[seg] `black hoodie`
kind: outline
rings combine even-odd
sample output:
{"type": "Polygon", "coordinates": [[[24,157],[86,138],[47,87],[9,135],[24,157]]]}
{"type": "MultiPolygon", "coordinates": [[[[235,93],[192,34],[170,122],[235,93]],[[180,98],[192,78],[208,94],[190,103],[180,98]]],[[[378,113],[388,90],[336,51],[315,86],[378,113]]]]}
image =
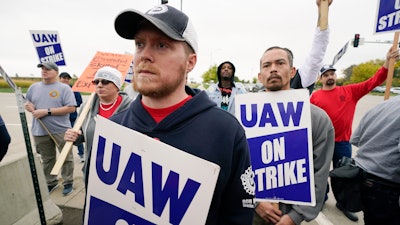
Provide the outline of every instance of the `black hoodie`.
{"type": "Polygon", "coordinates": [[[207,225],[251,225],[254,211],[247,203],[253,199],[254,187],[243,185],[241,180],[241,176],[250,170],[250,158],[248,146],[244,130],[234,116],[216,107],[215,103],[212,102],[204,91],[198,92],[186,86],[186,92],[193,97],[182,106],[158,123],[156,123],[148,112],[143,107],[141,101],[142,96],[140,94],[132,103],[129,108],[113,116],[111,120],[132,129],[159,140],[176,148],[214,163],[220,166],[221,168],[206,222],[207,225]]]}
{"type": "Polygon", "coordinates": [[[232,65],[234,64],[228,61],[226,61],[222,63],[218,66],[217,71],[218,84],[220,87],[221,81],[221,74],[222,66],[227,63],[231,65],[233,72],[231,78],[231,80],[230,80],[233,87],[235,86],[234,82],[235,70],[236,70],[234,65],[232,65]]]}

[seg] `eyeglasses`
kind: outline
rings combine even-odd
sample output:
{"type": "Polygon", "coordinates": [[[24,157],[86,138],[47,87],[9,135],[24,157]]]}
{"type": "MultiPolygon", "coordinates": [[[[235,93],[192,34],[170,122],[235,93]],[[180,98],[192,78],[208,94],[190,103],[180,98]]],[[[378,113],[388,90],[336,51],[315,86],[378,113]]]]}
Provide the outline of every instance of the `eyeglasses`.
{"type": "Polygon", "coordinates": [[[106,85],[110,83],[111,83],[111,81],[103,79],[104,80],[96,80],[92,81],[93,84],[98,85],[100,82],[102,85],[106,85]]]}

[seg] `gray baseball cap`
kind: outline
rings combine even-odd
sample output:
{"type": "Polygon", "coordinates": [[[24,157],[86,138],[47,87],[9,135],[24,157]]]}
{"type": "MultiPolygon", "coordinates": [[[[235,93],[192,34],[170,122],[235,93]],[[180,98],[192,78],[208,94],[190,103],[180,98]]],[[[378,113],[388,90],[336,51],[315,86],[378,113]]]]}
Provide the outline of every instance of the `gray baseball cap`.
{"type": "Polygon", "coordinates": [[[115,29],[119,36],[123,38],[133,40],[138,30],[140,24],[144,21],[148,21],[160,30],[166,35],[172,39],[178,41],[183,41],[189,44],[189,46],[193,49],[195,53],[198,53],[198,45],[197,36],[191,21],[187,15],[173,7],[166,5],[160,5],[152,8],[145,13],[133,9],[124,11],[118,15],[115,21],[114,25],[115,29]]]}
{"type": "Polygon", "coordinates": [[[37,65],[38,68],[44,67],[50,70],[53,69],[56,71],[58,71],[58,67],[57,64],[56,64],[53,62],[44,62],[37,65]]]}

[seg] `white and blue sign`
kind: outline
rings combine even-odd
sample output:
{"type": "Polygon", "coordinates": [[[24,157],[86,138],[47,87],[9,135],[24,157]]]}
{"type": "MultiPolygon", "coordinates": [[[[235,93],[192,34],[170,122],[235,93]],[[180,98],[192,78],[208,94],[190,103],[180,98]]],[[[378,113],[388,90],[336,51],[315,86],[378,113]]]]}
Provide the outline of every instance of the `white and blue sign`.
{"type": "Polygon", "coordinates": [[[60,37],[57,31],[34,30],[30,30],[30,34],[32,38],[35,49],[36,48],[40,63],[46,62],[50,61],[55,63],[59,66],[66,65],[64,54],[62,50],[61,45],[60,37]]]}
{"type": "Polygon", "coordinates": [[[390,32],[396,31],[400,30],[400,0],[378,0],[377,17],[375,28],[375,33],[390,32]]]}
{"type": "Polygon", "coordinates": [[[125,127],[99,116],[96,120],[96,126],[90,164],[85,213],[85,224],[95,225],[102,224],[130,225],[135,224],[151,225],[156,224],[170,224],[174,225],[181,224],[205,224],[220,169],[218,165],[192,155],[125,127]]]}
{"type": "Polygon", "coordinates": [[[131,80],[132,82],[134,71],[133,73],[134,69],[134,62],[133,59],[130,65],[129,69],[125,78],[125,82],[130,83],[131,83],[131,80]]]}
{"type": "Polygon", "coordinates": [[[251,156],[252,168],[254,173],[256,201],[261,201],[282,202],[291,204],[308,205],[315,206],[315,196],[312,149],[311,119],[309,95],[306,89],[293,90],[235,95],[236,116],[246,131],[251,156]]]}
{"type": "Polygon", "coordinates": [[[332,65],[332,66],[336,64],[342,56],[346,53],[348,47],[348,43],[350,42],[347,42],[344,46],[337,54],[334,58],[331,65],[332,65]]]}

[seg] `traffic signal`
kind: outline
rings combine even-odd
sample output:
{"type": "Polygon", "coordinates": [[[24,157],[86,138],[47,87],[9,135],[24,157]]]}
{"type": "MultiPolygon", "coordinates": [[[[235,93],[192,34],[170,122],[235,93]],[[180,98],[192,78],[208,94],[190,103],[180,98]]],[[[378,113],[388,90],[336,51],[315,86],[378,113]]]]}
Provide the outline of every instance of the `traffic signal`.
{"type": "Polygon", "coordinates": [[[360,34],[355,34],[353,43],[353,47],[358,47],[360,38],[360,34]]]}
{"type": "Polygon", "coordinates": [[[168,0],[161,0],[161,4],[167,4],[168,2],[168,0]]]}

